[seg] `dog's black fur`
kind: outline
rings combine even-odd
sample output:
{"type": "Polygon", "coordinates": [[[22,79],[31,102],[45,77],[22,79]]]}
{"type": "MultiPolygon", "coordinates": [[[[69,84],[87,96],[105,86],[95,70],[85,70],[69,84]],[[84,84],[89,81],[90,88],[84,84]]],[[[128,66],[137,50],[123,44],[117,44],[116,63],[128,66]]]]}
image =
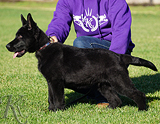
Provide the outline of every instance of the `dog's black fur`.
{"type": "Polygon", "coordinates": [[[128,55],[117,54],[111,51],[103,49],[87,49],[77,48],[72,46],[64,45],[60,43],[53,43],[44,48],[40,50],[39,49],[47,43],[49,42],[49,38],[46,35],[42,30],[38,28],[37,24],[32,20],[31,14],[28,14],[26,21],[22,14],[21,19],[23,26],[17,31],[15,39],[8,44],[6,46],[9,51],[17,53],[15,57],[21,57],[27,52],[31,53],[35,52],[35,54],[38,60],[38,69],[43,75],[46,79],[48,83],[48,88],[49,96],[48,100],[49,104],[49,110],[55,111],[58,109],[64,109],[65,105],[64,94],[64,88],[72,89],[79,92],[84,89],[89,91],[92,88],[97,90],[107,99],[109,103],[109,107],[114,109],[122,103],[120,98],[118,97],[117,93],[126,96],[134,101],[137,105],[140,110],[146,110],[146,101],[145,94],[135,88],[130,79],[128,75],[127,65],[130,64],[140,66],[144,66],[149,68],[157,72],[157,70],[153,63],[146,60],[128,55]]]}

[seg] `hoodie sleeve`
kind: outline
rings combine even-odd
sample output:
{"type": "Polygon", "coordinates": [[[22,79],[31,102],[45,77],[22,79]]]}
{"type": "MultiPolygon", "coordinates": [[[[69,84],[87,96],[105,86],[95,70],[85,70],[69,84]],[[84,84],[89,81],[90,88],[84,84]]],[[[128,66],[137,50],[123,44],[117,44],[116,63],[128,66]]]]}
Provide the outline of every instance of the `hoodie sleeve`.
{"type": "Polygon", "coordinates": [[[129,7],[126,2],[125,0],[109,0],[109,11],[108,11],[110,22],[111,20],[112,33],[112,37],[110,49],[112,51],[121,54],[125,54],[127,49],[128,49],[129,44],[131,41],[131,28],[130,30],[131,22],[131,13],[129,7]]]}
{"type": "Polygon", "coordinates": [[[54,16],[49,25],[48,26],[48,30],[47,28],[46,34],[49,36],[56,36],[59,42],[63,43],[66,39],[68,36],[70,29],[70,28],[72,21],[71,11],[70,11],[68,3],[67,4],[66,0],[59,0],[57,4],[56,9],[53,16],[54,16]]]}

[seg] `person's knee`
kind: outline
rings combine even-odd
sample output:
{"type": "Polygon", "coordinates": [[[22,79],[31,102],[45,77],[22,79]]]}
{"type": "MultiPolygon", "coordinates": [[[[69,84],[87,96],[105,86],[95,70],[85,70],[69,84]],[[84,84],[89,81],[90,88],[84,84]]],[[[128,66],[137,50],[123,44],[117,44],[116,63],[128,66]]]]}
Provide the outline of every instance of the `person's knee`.
{"type": "Polygon", "coordinates": [[[78,37],[74,40],[73,45],[74,46],[80,48],[85,48],[85,38],[83,37],[78,37]]]}

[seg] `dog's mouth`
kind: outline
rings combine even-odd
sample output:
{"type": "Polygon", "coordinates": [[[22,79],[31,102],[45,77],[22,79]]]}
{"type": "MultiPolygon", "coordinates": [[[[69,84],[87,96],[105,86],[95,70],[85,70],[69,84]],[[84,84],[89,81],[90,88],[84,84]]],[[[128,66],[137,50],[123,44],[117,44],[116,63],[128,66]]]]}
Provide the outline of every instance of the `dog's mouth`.
{"type": "Polygon", "coordinates": [[[19,52],[15,52],[13,58],[18,57],[22,57],[26,52],[26,50],[23,50],[19,52]]]}

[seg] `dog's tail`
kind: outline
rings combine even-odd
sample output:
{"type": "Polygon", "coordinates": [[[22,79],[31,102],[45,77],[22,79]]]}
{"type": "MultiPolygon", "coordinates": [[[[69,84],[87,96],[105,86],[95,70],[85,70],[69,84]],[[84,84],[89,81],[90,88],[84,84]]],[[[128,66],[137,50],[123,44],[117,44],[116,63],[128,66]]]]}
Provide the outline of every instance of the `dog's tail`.
{"type": "Polygon", "coordinates": [[[158,71],[155,65],[151,62],[147,60],[140,58],[128,55],[124,54],[126,55],[122,55],[122,59],[125,64],[127,65],[132,64],[130,65],[143,66],[149,68],[155,71],[158,71]]]}

